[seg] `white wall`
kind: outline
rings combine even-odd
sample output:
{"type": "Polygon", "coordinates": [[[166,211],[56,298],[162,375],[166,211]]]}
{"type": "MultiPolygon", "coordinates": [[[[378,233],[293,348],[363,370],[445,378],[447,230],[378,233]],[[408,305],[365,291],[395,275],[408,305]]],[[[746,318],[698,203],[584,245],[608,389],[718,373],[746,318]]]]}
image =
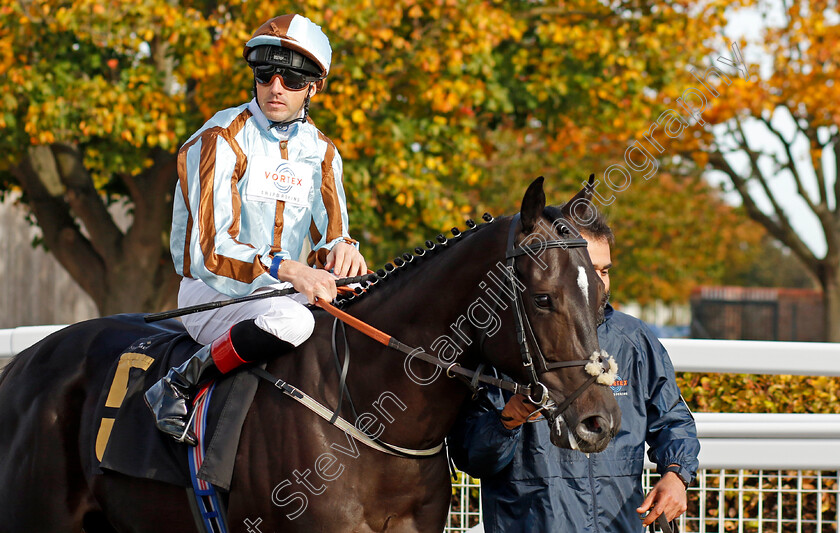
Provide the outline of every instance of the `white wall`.
{"type": "Polygon", "coordinates": [[[4,280],[0,286],[0,328],[45,324],[70,323],[98,316],[97,310],[92,300],[72,279],[53,257],[42,248],[33,248],[30,243],[41,230],[25,221],[26,209],[22,206],[16,205],[13,196],[0,203],[0,256],[0,279],[4,280]]]}

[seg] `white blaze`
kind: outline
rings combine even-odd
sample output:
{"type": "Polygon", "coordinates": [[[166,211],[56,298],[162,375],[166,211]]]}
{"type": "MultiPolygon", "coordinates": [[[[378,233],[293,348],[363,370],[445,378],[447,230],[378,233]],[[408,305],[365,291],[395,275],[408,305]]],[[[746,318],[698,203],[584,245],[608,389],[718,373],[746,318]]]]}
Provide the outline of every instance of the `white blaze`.
{"type": "Polygon", "coordinates": [[[582,292],[586,300],[587,304],[589,303],[588,288],[588,279],[584,267],[579,266],[579,274],[577,280],[578,285],[582,292]]]}

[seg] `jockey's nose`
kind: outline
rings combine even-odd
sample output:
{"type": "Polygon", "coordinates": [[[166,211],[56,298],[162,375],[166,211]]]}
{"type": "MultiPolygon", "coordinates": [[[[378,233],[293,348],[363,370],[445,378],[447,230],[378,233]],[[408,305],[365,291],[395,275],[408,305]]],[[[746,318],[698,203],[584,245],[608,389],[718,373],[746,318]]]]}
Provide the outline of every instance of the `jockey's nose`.
{"type": "Polygon", "coordinates": [[[272,78],[269,84],[269,88],[272,93],[281,93],[285,91],[285,88],[282,83],[281,77],[279,74],[275,74],[272,78]]]}

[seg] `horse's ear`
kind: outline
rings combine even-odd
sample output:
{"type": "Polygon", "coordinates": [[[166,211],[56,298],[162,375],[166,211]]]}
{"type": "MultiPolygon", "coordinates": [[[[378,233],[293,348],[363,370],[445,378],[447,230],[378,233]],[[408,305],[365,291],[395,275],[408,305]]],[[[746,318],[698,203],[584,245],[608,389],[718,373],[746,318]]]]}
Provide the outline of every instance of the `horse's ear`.
{"type": "Polygon", "coordinates": [[[591,205],[592,194],[594,179],[594,174],[590,174],[588,182],[578,193],[563,206],[562,211],[562,216],[568,220],[572,217],[574,206],[582,200],[587,207],[591,205]]]}
{"type": "Polygon", "coordinates": [[[544,177],[540,176],[532,182],[526,191],[522,203],[520,213],[522,229],[522,233],[531,233],[541,215],[545,209],[546,199],[543,187],[544,177]]]}

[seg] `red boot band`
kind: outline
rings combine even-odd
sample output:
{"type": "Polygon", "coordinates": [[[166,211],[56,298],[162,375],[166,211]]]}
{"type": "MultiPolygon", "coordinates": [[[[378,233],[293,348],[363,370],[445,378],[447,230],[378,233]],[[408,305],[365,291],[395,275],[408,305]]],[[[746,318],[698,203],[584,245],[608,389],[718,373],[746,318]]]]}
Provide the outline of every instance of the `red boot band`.
{"type": "Polygon", "coordinates": [[[211,356],[221,374],[226,374],[245,363],[245,362],[237,353],[231,341],[230,334],[230,330],[226,333],[213,341],[211,349],[211,356]]]}

